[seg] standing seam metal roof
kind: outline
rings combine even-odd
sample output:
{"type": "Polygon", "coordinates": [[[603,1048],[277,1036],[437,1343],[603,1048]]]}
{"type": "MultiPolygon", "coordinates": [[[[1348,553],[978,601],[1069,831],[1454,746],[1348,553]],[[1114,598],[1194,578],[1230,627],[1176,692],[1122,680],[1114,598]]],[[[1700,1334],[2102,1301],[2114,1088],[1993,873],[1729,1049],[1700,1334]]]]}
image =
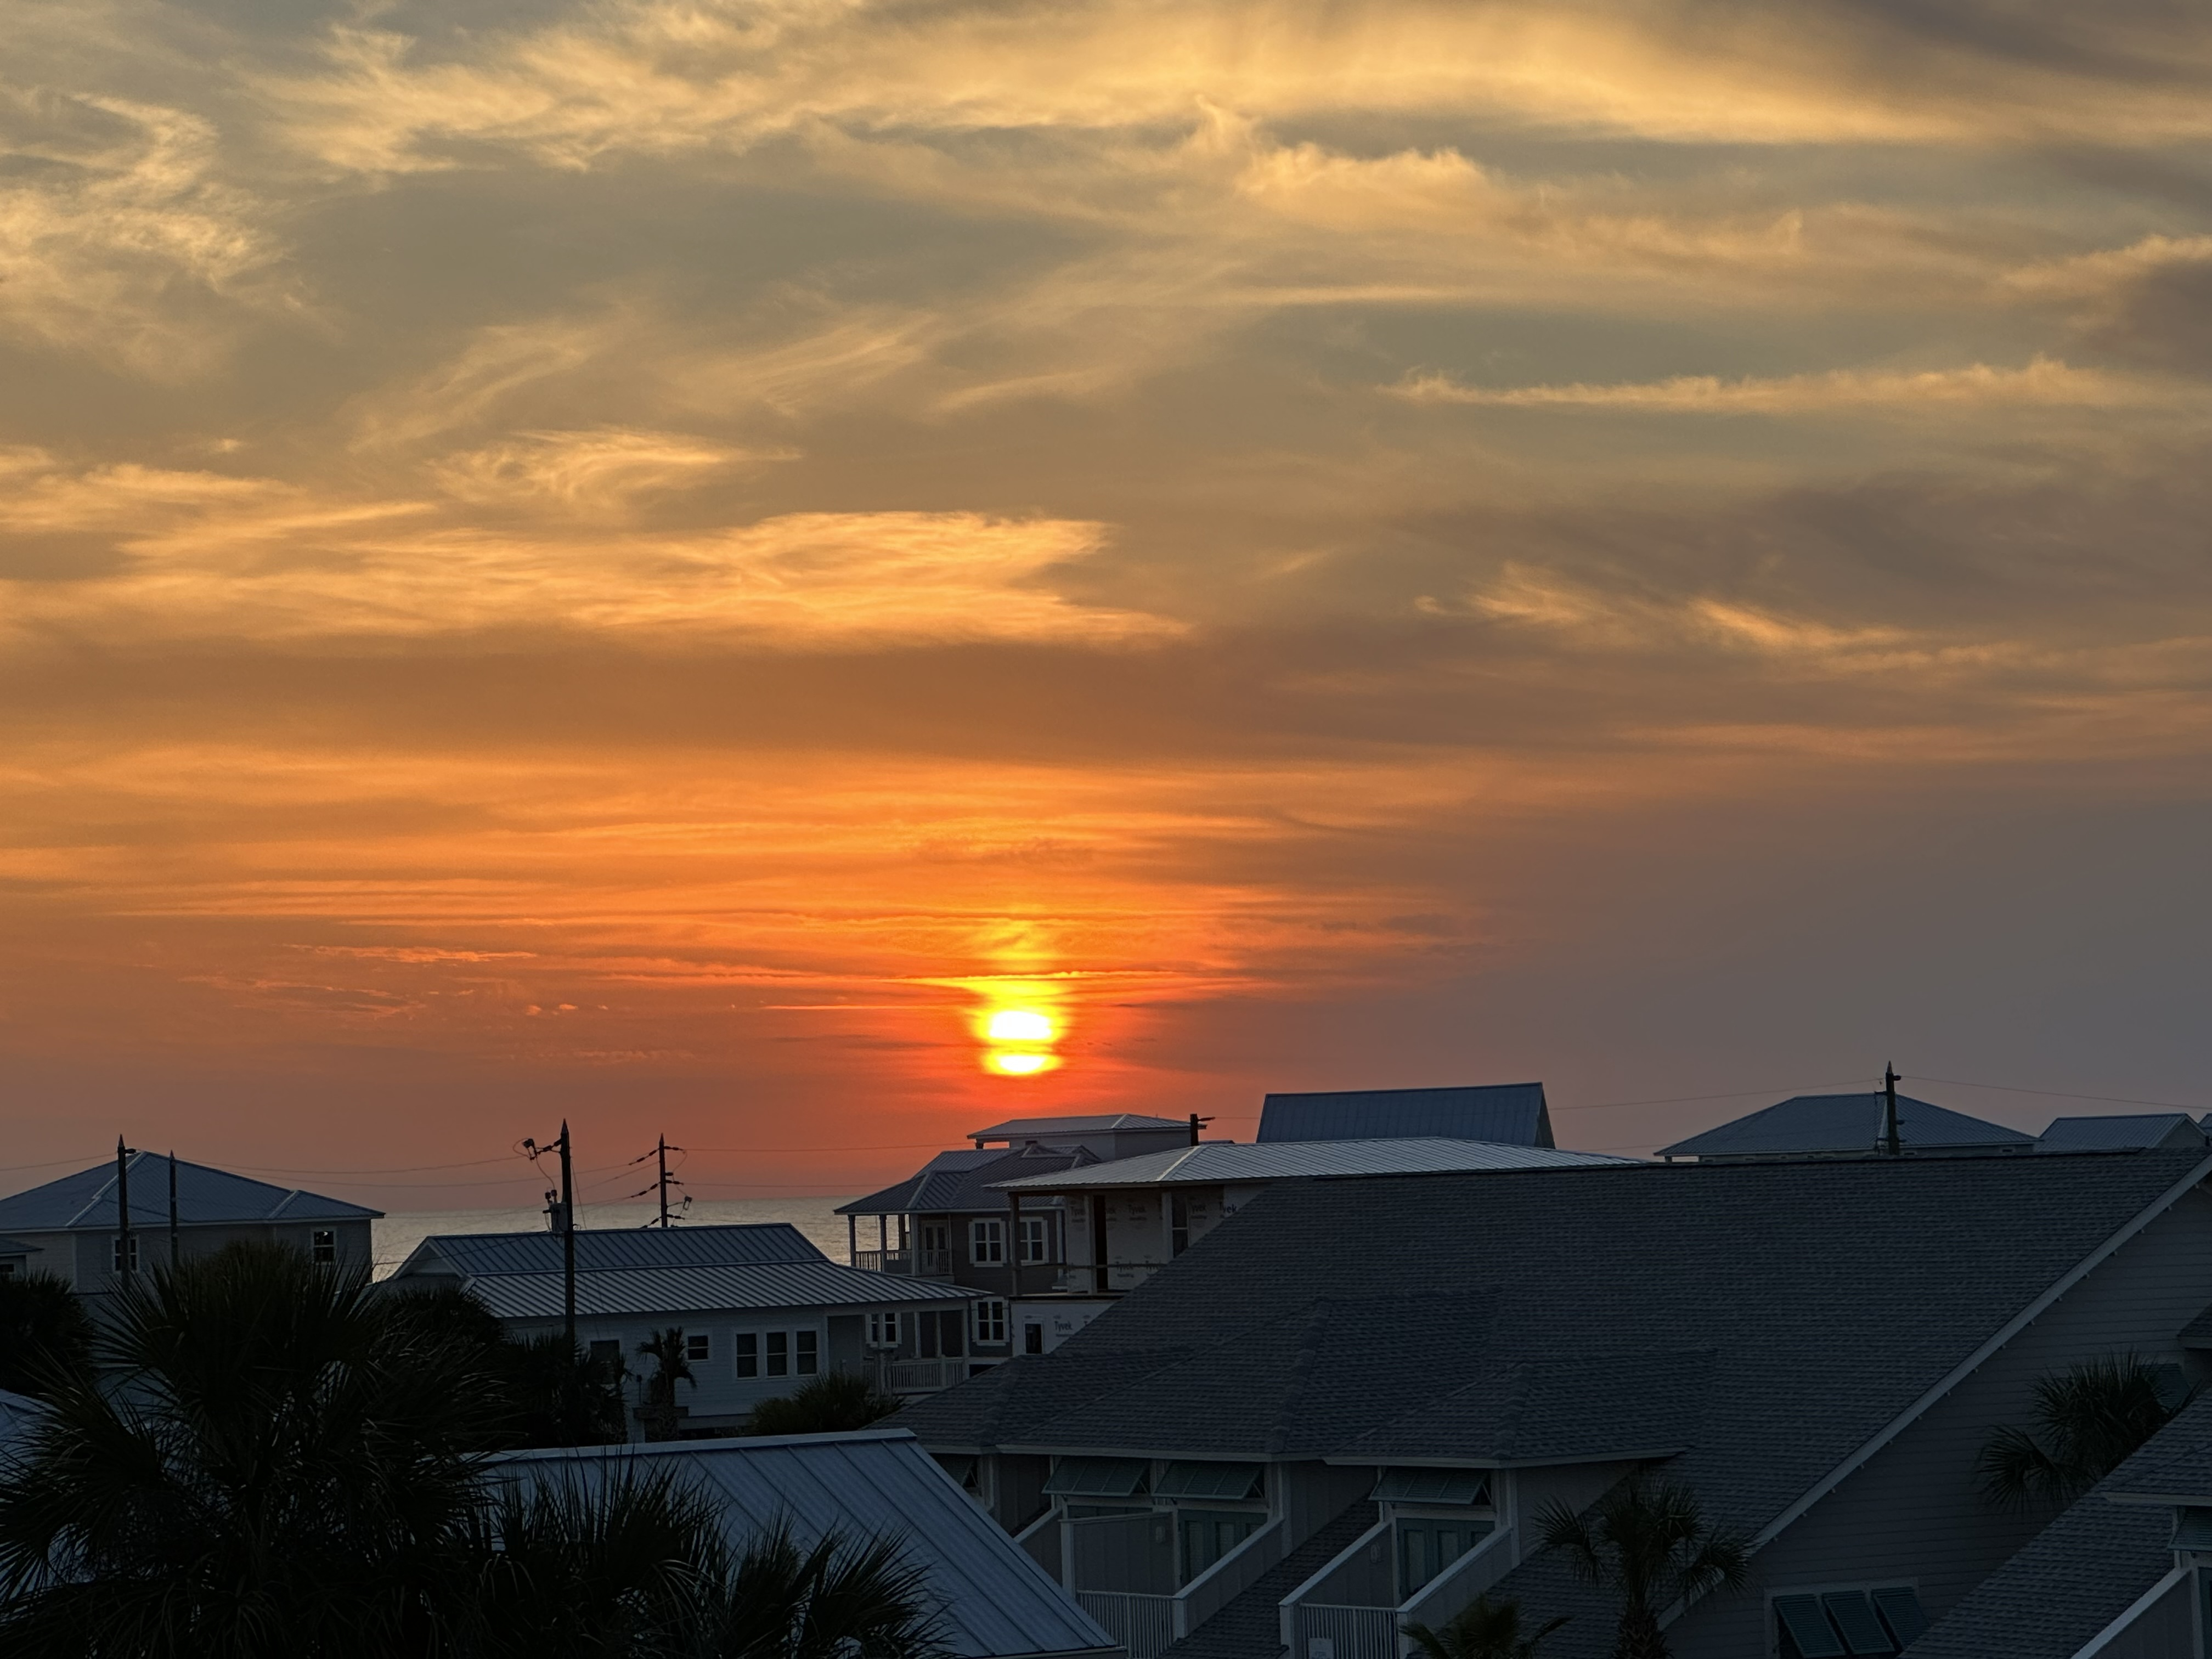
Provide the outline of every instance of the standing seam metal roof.
{"type": "Polygon", "coordinates": [[[1212,1143],[1080,1168],[1060,1175],[1043,1175],[993,1183],[1000,1192],[1063,1191],[1121,1186],[1231,1183],[1315,1176],[1346,1176],[1435,1173],[1632,1163],[1625,1158],[1525,1146],[1437,1138],[1279,1142],[1267,1145],[1212,1143]]]}
{"type": "Polygon", "coordinates": [[[994,1189],[994,1184],[1035,1171],[1054,1173],[1097,1164],[1100,1160],[1084,1150],[1060,1152],[1026,1148],[1013,1151],[994,1150],[942,1152],[907,1181],[840,1206],[836,1212],[843,1215],[997,1212],[1006,1210],[1006,1199],[994,1189]]]}
{"type": "Polygon", "coordinates": [[[2060,1152],[2109,1149],[2133,1150],[2167,1145],[2169,1137],[2177,1148],[2205,1145],[2206,1132],[2185,1112],[2158,1114],[2069,1116],[2054,1119],[2037,1142],[2038,1152],[2060,1152]]]}
{"type": "MultiPolygon", "coordinates": [[[[579,1229],[574,1235],[578,1270],[828,1261],[829,1258],[792,1224],[775,1223],[666,1228],[579,1229]]],[[[398,1271],[420,1273],[434,1260],[461,1273],[562,1273],[564,1269],[562,1236],[548,1229],[504,1233],[434,1235],[423,1238],[398,1271]]]]}
{"type": "Polygon", "coordinates": [[[1016,1119],[968,1133],[971,1140],[1109,1133],[1125,1130],[1188,1130],[1188,1121],[1124,1113],[1119,1114],[1016,1119]]]}
{"type": "Polygon", "coordinates": [[[803,1545],[836,1531],[856,1539],[886,1533],[896,1537],[940,1611],[951,1653],[963,1659],[1028,1659],[1029,1656],[1118,1653],[1119,1646],[905,1431],[894,1430],[819,1436],[755,1438],[664,1445],[519,1453],[499,1460],[495,1467],[543,1483],[574,1479],[588,1485],[628,1468],[678,1466],[705,1492],[723,1519],[726,1535],[738,1547],[782,1521],[803,1545]]]}
{"type": "MultiPolygon", "coordinates": [[[[903,1307],[931,1303],[961,1304],[987,1293],[945,1283],[866,1272],[825,1261],[596,1270],[577,1274],[577,1310],[580,1316],[702,1313],[819,1307],[903,1307]]],[[[501,1319],[561,1318],[563,1312],[563,1275],[535,1272],[518,1274],[492,1273],[467,1276],[463,1285],[501,1319]]],[[[403,1289],[421,1279],[395,1276],[385,1283],[403,1289]]]]}
{"type": "MultiPolygon", "coordinates": [[[[176,1163],[180,1225],[200,1225],[375,1218],[384,1212],[299,1189],[290,1189],[179,1158],[176,1163]]],[[[108,1162],[0,1199],[0,1228],[22,1231],[112,1231],[118,1222],[114,1164],[108,1162]]],[[[130,1156],[131,1218],[133,1227],[167,1227],[168,1217],[167,1181],[170,1160],[163,1155],[141,1151],[130,1156]]]]}
{"type": "MultiPolygon", "coordinates": [[[[1873,1152],[1881,1126],[1885,1097],[1878,1092],[1794,1097],[1659,1150],[1657,1157],[1784,1156],[1796,1154],[1873,1152]]],[[[1898,1103],[1901,1142],[1907,1152],[1920,1149],[2031,1147],[2034,1136],[1899,1094],[1898,1103]]]]}
{"type": "Polygon", "coordinates": [[[1554,1144],[1541,1083],[1437,1088],[1268,1094],[1265,1098],[1255,1139],[1260,1142],[1368,1139],[1389,1138],[1452,1138],[1549,1148],[1554,1144]]]}

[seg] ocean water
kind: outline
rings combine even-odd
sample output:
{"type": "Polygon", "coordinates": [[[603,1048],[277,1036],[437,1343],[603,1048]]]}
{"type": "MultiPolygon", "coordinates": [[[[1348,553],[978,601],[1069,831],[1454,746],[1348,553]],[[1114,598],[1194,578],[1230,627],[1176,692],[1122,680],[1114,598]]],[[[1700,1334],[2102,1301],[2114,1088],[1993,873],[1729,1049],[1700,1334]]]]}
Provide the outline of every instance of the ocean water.
{"type": "MultiPolygon", "coordinates": [[[[471,1209],[388,1214],[373,1224],[376,1276],[387,1276],[423,1238],[434,1234],[544,1231],[548,1222],[542,1207],[471,1209]]],[[[793,1225],[837,1262],[848,1262],[848,1224],[834,1212],[848,1196],[800,1199],[694,1200],[680,1224],[786,1222],[793,1225]]],[[[579,1206],[579,1225],[584,1228],[640,1227],[657,1218],[657,1208],[648,1202],[579,1206]]]]}

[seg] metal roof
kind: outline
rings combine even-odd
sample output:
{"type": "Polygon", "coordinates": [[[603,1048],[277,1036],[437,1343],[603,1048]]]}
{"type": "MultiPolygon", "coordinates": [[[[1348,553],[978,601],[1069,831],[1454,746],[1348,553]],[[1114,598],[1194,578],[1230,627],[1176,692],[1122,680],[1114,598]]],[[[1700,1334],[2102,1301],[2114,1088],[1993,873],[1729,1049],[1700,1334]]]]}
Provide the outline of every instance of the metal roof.
{"type": "Polygon", "coordinates": [[[1413,1138],[1449,1138],[1551,1148],[1554,1143],[1541,1083],[1313,1093],[1272,1093],[1266,1096],[1255,1139],[1261,1142],[1413,1138]]]}
{"type": "Polygon", "coordinates": [[[1188,1120],[1124,1113],[1119,1114],[1015,1119],[969,1133],[967,1139],[976,1141],[1108,1133],[1126,1130],[1162,1130],[1188,1131],[1188,1120]]]}
{"type": "MultiPolygon", "coordinates": [[[[1762,1157],[1873,1152],[1882,1126],[1884,1096],[1872,1093],[1796,1096],[1659,1150],[1659,1158],[1762,1157]]],[[[2035,1137],[1900,1094],[1897,1098],[1901,1142],[1905,1151],[1972,1148],[2032,1148],[2035,1137]]]]}
{"type": "Polygon", "coordinates": [[[1030,1659],[1033,1656],[1118,1654],[1120,1646],[905,1431],[875,1430],[835,1435],[750,1438],[517,1453],[498,1460],[497,1468],[541,1482],[597,1483],[617,1471],[676,1468],[702,1488],[721,1514],[726,1536],[738,1548],[781,1522],[805,1545],[834,1531],[858,1539],[887,1534],[896,1538],[908,1562],[921,1571],[951,1653],[964,1659],[1030,1659]]]}
{"type": "Polygon", "coordinates": [[[949,1152],[937,1154],[914,1177],[838,1207],[836,1213],[846,1215],[994,1212],[1005,1210],[1005,1200],[994,1189],[994,1184],[1034,1172],[1055,1173],[1101,1162],[1087,1151],[1054,1152],[1028,1146],[1012,1151],[997,1149],[949,1152]]]}
{"type": "Polygon", "coordinates": [[[2185,1112],[2158,1114],[2069,1116],[2055,1119],[2037,1142],[2038,1152],[2048,1152],[2161,1148],[2185,1150],[2205,1146],[2206,1132],[2185,1112]]]}
{"type": "Polygon", "coordinates": [[[1056,1175],[1040,1175],[994,1184],[1006,1192],[1073,1191],[1116,1187],[1237,1183],[1306,1177],[1448,1173],[1586,1164],[1621,1164],[1634,1161],[1608,1155],[1462,1139],[1400,1139],[1283,1142],[1269,1145],[1211,1143],[1084,1167],[1056,1175]]]}
{"type": "MultiPolygon", "coordinates": [[[[829,1258],[791,1224],[774,1223],[662,1228],[578,1229],[575,1235],[578,1270],[827,1261],[829,1258]]],[[[462,1274],[562,1273],[564,1269],[562,1235],[547,1229],[504,1233],[434,1235],[423,1238],[398,1271],[412,1273],[447,1270],[462,1274]]]]}
{"type": "Polygon", "coordinates": [[[27,1255],[41,1253],[41,1247],[6,1237],[0,1237],[0,1255],[27,1255]]]}
{"type": "Polygon", "coordinates": [[[0,1464],[3,1464],[12,1447],[27,1438],[46,1409],[39,1401],[0,1389],[0,1464]]]}
{"type": "MultiPolygon", "coordinates": [[[[184,1226],[375,1218],[384,1212],[299,1189],[285,1188],[212,1167],[176,1159],[179,1222],[184,1226]]],[[[117,1225],[116,1170],[112,1160],[0,1200],[0,1229],[27,1232],[113,1231],[117,1225]]],[[[168,1219],[169,1158],[142,1150],[130,1156],[131,1218],[133,1227],[166,1228],[168,1219]]]]}
{"type": "MultiPolygon", "coordinates": [[[[931,1303],[962,1303],[986,1293],[950,1284],[863,1271],[823,1261],[580,1271],[575,1280],[579,1316],[669,1316],[821,1307],[903,1307],[931,1303]]],[[[563,1278],[561,1273],[469,1274],[462,1284],[498,1317],[507,1320],[558,1318],[563,1315],[563,1278]]],[[[401,1288],[426,1276],[394,1274],[386,1284],[401,1288]]]]}

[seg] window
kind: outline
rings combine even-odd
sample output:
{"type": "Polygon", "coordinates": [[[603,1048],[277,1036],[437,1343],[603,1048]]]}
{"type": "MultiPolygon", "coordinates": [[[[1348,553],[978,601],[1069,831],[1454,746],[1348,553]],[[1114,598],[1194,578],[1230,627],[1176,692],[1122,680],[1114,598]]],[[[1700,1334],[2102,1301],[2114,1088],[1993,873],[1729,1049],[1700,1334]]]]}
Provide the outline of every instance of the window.
{"type": "Polygon", "coordinates": [[[738,1333],[734,1339],[736,1375],[740,1378],[751,1378],[760,1376],[759,1338],[757,1333],[738,1333]]]}
{"type": "Polygon", "coordinates": [[[998,1219],[977,1219],[971,1222],[970,1237],[970,1261],[976,1265],[1002,1264],[1005,1261],[1005,1223],[998,1219]]]}
{"type": "Polygon", "coordinates": [[[113,1258],[112,1271],[117,1273],[137,1271],[139,1265],[139,1237],[136,1234],[115,1236],[113,1244],[113,1258]]]}
{"type": "Polygon", "coordinates": [[[975,1340],[979,1345],[1001,1345],[1007,1340],[1007,1303],[1000,1299],[984,1299],[974,1304],[975,1340]]]}
{"type": "Polygon", "coordinates": [[[896,1312],[868,1314],[866,1341],[868,1346],[878,1348],[896,1348],[900,1342],[900,1315],[896,1312]]]}
{"type": "Polygon", "coordinates": [[[789,1375],[789,1333],[777,1331],[767,1333],[767,1376],[781,1376],[789,1375]]]}
{"type": "Polygon", "coordinates": [[[1049,1218],[1043,1216],[1024,1216],[1020,1220],[1019,1259],[1022,1263],[1043,1263],[1051,1260],[1049,1218]]]}
{"type": "Polygon", "coordinates": [[[1041,1354],[1045,1352],[1043,1327],[1040,1323],[1031,1322],[1024,1323],[1024,1352],[1028,1354],[1041,1354]]]}
{"type": "Polygon", "coordinates": [[[710,1334],[690,1334],[685,1338],[684,1356],[687,1361],[702,1363],[711,1360],[712,1341],[710,1334]]]}
{"type": "Polygon", "coordinates": [[[1185,1582],[1189,1581],[1206,1571],[1260,1529],[1267,1519],[1263,1513],[1239,1511],[1209,1511],[1184,1510],[1178,1516],[1185,1582]]]}
{"type": "Polygon", "coordinates": [[[336,1236],[333,1229],[318,1229],[313,1232],[311,1239],[311,1255],[313,1261],[318,1265],[333,1265],[337,1261],[336,1236]]]}
{"type": "Polygon", "coordinates": [[[592,1368],[618,1376],[623,1372],[623,1345],[618,1339],[592,1340],[587,1346],[587,1358],[592,1368]]]}
{"type": "Polygon", "coordinates": [[[1491,1519],[1470,1517],[1465,1519],[1401,1518],[1396,1523],[1401,1600],[1408,1598],[1452,1564],[1493,1529],[1491,1519]]]}
{"type": "Polygon", "coordinates": [[[818,1332],[810,1329],[795,1332],[795,1370],[797,1374],[804,1376],[817,1374],[819,1368],[818,1332]]]}
{"type": "Polygon", "coordinates": [[[1179,1190],[1172,1192],[1170,1200],[1170,1255],[1179,1255],[1188,1249],[1190,1242],[1190,1206],[1188,1194],[1179,1190]]]}

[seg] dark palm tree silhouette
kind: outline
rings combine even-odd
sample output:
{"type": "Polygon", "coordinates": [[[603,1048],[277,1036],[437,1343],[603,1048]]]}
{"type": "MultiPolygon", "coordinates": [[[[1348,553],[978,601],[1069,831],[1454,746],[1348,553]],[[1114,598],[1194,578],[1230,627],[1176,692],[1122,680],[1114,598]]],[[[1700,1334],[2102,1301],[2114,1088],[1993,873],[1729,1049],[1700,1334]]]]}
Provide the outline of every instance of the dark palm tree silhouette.
{"type": "Polygon", "coordinates": [[[748,1419],[747,1432],[755,1435],[786,1435],[847,1431],[864,1428],[899,1409],[900,1401],[863,1375],[843,1371],[829,1371],[813,1377],[786,1396],[764,1401],[755,1406],[748,1419]]]}
{"type": "Polygon", "coordinates": [[[1494,1601],[1485,1593],[1442,1626],[1434,1628],[1419,1622],[1406,1625],[1404,1633],[1426,1659],[1534,1659],[1546,1638],[1569,1621],[1565,1617],[1553,1618],[1532,1632],[1522,1632],[1519,1602],[1510,1598],[1494,1601]]]}
{"type": "Polygon", "coordinates": [[[2069,1504],[2108,1474],[2177,1413],[2190,1396],[2187,1390],[2168,1385],[2166,1374],[2132,1353],[2087,1362],[2036,1382],[2031,1413],[2039,1434],[2008,1425],[1994,1430],[1980,1453],[1979,1466],[1984,1492],[1994,1502],[2021,1509],[2069,1504]]]}
{"type": "Polygon", "coordinates": [[[106,1379],[78,1378],[52,1391],[23,1466],[0,1480],[0,1650],[15,1658],[284,1653],[332,1658],[435,1650],[436,1607],[453,1590],[459,1533],[477,1496],[475,1450],[488,1437],[489,1384],[464,1351],[422,1340],[386,1317],[362,1275],[316,1267],[302,1252],[236,1245],[176,1270],[157,1269],[123,1292],[93,1345],[106,1379]]]}
{"type": "Polygon", "coordinates": [[[676,1391],[678,1382],[696,1382],[686,1358],[684,1333],[680,1327],[651,1332],[647,1340],[638,1346],[637,1354],[653,1362],[654,1369],[647,1377],[644,1416],[647,1439],[662,1441],[676,1439],[678,1419],[676,1391]]]}
{"type": "Polygon", "coordinates": [[[70,1375],[82,1370],[89,1357],[94,1329],[80,1300],[66,1281],[51,1274],[35,1273],[0,1279],[0,1389],[31,1397],[42,1397],[70,1375]]]}
{"type": "Polygon", "coordinates": [[[0,1653],[21,1659],[384,1659],[398,1653],[435,1659],[935,1659],[942,1646],[920,1576],[888,1541],[828,1535],[802,1547],[781,1527],[736,1552],[707,1499],[667,1474],[633,1475],[611,1463],[532,1486],[498,1477],[486,1458],[507,1411],[478,1342],[438,1334],[365,1281],[272,1246],[235,1246],[127,1289],[94,1347],[105,1378],[74,1377],[55,1389],[22,1463],[0,1474],[0,1653]]]}
{"type": "Polygon", "coordinates": [[[1537,1517],[1546,1548],[1561,1551],[1590,1583],[1612,1594],[1620,1605],[1620,1621],[1613,1652],[1616,1659],[1667,1659],[1669,1650],[1660,1623],[1671,1606],[1722,1587],[1738,1588],[1747,1577],[1748,1551],[1740,1536],[1707,1528],[1696,1495],[1684,1482],[1654,1479],[1639,1468],[1582,1513],[1554,1503],[1537,1517]]]}

